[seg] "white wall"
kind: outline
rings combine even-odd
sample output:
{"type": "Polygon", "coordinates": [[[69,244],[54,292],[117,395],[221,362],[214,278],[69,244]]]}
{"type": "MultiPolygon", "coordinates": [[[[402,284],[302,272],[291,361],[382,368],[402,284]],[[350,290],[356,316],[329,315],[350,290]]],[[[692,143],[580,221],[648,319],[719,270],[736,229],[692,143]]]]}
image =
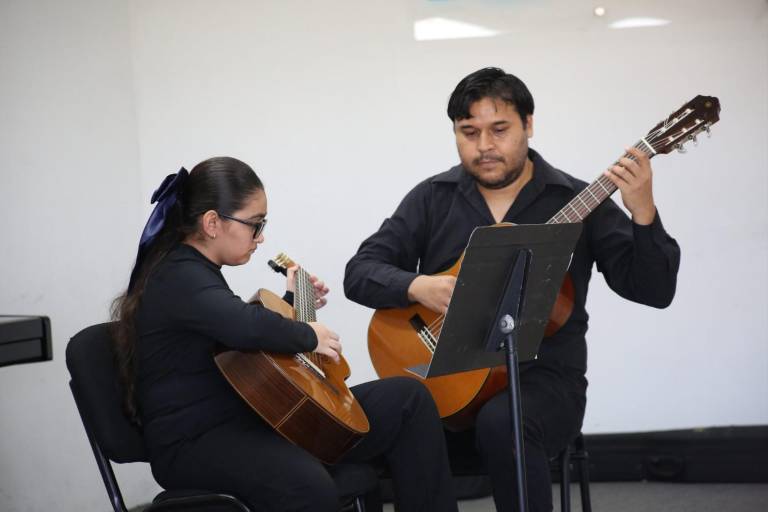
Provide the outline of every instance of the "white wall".
{"type": "Polygon", "coordinates": [[[614,295],[597,275],[588,306],[594,320],[589,334],[591,391],[585,429],[590,432],[639,430],[728,424],[765,423],[768,418],[768,350],[766,346],[766,254],[766,91],[768,87],[765,1],[741,2],[728,6],[689,1],[662,12],[660,2],[637,2],[635,11],[625,6],[619,14],[665,14],[673,23],[654,29],[608,30],[582,2],[550,2],[551,11],[531,3],[515,6],[493,2],[349,2],[309,6],[298,2],[262,3],[258,8],[241,3],[142,2],[135,5],[134,42],[143,190],[146,197],[168,171],[214,154],[233,154],[251,163],[265,180],[270,198],[270,223],[265,242],[251,265],[228,272],[233,286],[245,296],[258,286],[278,287],[279,281],[262,262],[283,249],[329,282],[336,296],[319,317],[341,331],[357,382],[374,378],[364,343],[369,311],[344,300],[341,285],[344,263],[416,182],[455,163],[456,153],[444,105],[454,85],[467,73],[485,65],[498,65],[526,80],[537,102],[533,146],[554,164],[589,181],[662,118],[699,93],[721,97],[722,121],[686,155],[662,156],[654,160],[657,204],[668,229],[681,243],[683,255],[677,299],[670,309],[658,311],[626,302],[614,295]],[[417,42],[412,38],[412,21],[440,13],[507,30],[505,35],[487,39],[417,42]]]}
{"type": "MultiPolygon", "coordinates": [[[[54,327],[55,361],[0,369],[0,511],[41,510],[66,498],[66,510],[105,510],[107,505],[66,385],[63,353],[67,339],[83,326],[106,318],[107,305],[125,283],[139,231],[149,209],[147,199],[164,175],[213,155],[233,155],[251,163],[268,186],[270,218],[267,240],[248,266],[226,271],[234,290],[246,296],[259,287],[280,288],[281,280],[265,268],[264,260],[282,250],[328,281],[334,293],[319,317],[342,334],[355,383],[375,378],[364,347],[369,311],[344,300],[341,284],[345,262],[415,183],[454,164],[457,157],[444,103],[458,79],[482,66],[498,65],[526,80],[537,102],[534,145],[552,164],[589,181],[664,116],[698,93],[720,96],[723,120],[689,154],[655,158],[655,196],[666,226],[683,248],[676,303],[663,312],[628,303],[611,293],[597,274],[590,295],[590,390],[585,432],[606,432],[768,422],[767,268],[768,116],[768,9],[764,1],[717,2],[679,1],[672,8],[657,0],[606,4],[610,16],[649,14],[673,19],[667,27],[613,31],[591,15],[590,1],[499,2],[495,1],[306,2],[184,1],[80,2],[5,2],[0,5],[0,209],[12,227],[1,249],[0,313],[50,314],[54,327]],[[489,39],[417,42],[412,37],[413,21],[436,15],[487,25],[506,33],[489,39]]],[[[154,489],[149,473],[139,468],[120,469],[128,503],[136,503],[154,489]]]]}
{"type": "MultiPolygon", "coordinates": [[[[4,226],[0,252],[0,313],[49,315],[52,322],[54,361],[0,368],[0,509],[4,512],[53,510],[78,511],[109,509],[101,481],[68,387],[69,376],[63,360],[67,340],[82,327],[105,320],[109,302],[127,279],[126,269],[135,254],[135,236],[141,225],[139,163],[129,41],[129,10],[120,1],[3,1],[0,5],[0,205],[4,226]]],[[[127,497],[148,495],[157,487],[145,476],[125,479],[127,497]]],[[[142,467],[127,467],[122,473],[144,472],[142,467]]]]}

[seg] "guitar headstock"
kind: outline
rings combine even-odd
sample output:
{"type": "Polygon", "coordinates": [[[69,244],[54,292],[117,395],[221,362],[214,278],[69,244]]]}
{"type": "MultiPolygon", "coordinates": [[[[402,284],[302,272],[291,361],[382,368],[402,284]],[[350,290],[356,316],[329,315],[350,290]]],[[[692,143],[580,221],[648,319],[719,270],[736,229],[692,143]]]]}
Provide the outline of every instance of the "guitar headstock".
{"type": "Polygon", "coordinates": [[[296,263],[284,253],[279,253],[274,259],[268,261],[268,265],[276,272],[281,273],[285,275],[287,274],[287,269],[296,265],[296,263]]]}
{"type": "Polygon", "coordinates": [[[658,124],[643,138],[653,149],[653,154],[666,154],[675,149],[681,152],[685,152],[683,145],[690,141],[697,143],[697,135],[705,131],[709,136],[710,126],[719,120],[720,104],[717,97],[698,95],[658,124]]]}

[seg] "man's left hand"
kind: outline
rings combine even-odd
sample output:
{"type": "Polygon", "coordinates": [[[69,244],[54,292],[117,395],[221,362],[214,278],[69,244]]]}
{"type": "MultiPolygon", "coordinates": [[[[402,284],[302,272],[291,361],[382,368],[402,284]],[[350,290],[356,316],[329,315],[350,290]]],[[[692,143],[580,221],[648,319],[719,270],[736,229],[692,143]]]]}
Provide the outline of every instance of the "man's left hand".
{"type": "Polygon", "coordinates": [[[651,224],[655,218],[656,212],[652,191],[652,171],[648,155],[636,148],[628,148],[627,153],[633,156],[634,160],[627,157],[622,157],[617,164],[606,170],[604,174],[619,188],[623,202],[632,215],[632,219],[636,224],[645,225],[651,224]]]}

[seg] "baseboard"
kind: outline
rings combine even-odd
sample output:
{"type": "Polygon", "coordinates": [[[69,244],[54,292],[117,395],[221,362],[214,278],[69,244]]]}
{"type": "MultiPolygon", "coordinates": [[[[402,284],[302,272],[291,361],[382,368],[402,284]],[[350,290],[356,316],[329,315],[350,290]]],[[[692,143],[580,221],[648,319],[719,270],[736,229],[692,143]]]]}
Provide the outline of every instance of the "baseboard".
{"type": "Polygon", "coordinates": [[[686,482],[720,482],[727,483],[750,482],[768,482],[768,426],[731,426],[695,429],[634,433],[608,434],[589,434],[584,436],[586,448],[589,454],[590,481],[627,481],[648,480],[686,482]]]}

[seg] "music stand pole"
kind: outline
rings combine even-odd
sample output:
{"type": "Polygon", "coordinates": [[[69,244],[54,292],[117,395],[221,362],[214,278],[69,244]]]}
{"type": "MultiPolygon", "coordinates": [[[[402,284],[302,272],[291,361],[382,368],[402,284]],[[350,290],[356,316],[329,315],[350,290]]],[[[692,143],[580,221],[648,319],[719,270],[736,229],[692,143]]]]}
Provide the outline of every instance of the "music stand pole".
{"type": "Polygon", "coordinates": [[[505,314],[499,323],[499,329],[505,336],[503,344],[506,351],[506,362],[509,388],[508,389],[509,404],[515,456],[517,497],[518,497],[518,511],[527,512],[528,508],[524,445],[522,429],[522,412],[519,379],[518,355],[514,329],[515,325],[514,318],[509,314],[505,314]]]}

